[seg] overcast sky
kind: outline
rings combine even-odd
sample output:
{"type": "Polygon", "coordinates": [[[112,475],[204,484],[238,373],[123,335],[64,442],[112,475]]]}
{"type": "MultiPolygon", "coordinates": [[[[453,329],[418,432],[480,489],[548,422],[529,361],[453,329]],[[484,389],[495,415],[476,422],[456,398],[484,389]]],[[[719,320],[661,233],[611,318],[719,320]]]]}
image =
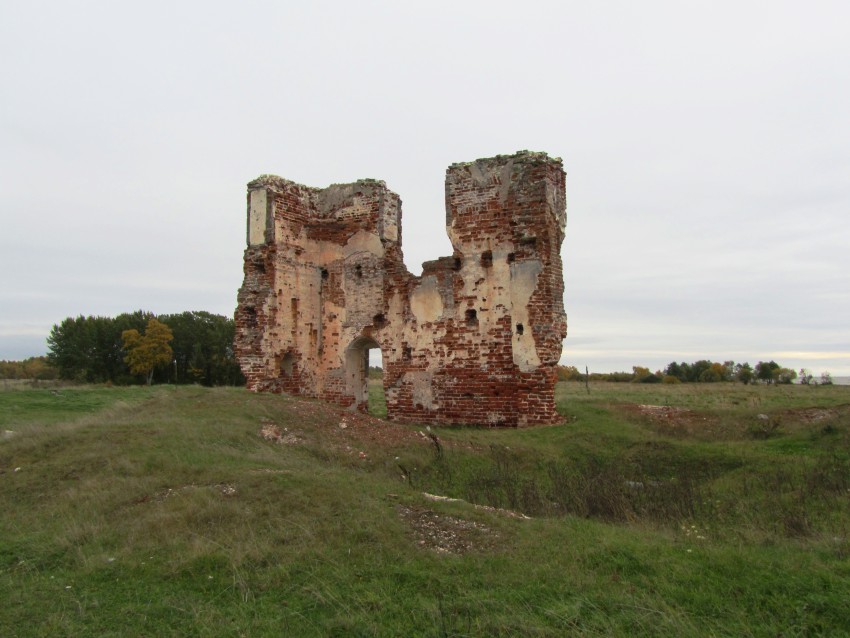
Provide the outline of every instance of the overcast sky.
{"type": "Polygon", "coordinates": [[[444,228],[444,174],[448,164],[530,148],[563,158],[567,175],[568,227],[563,250],[569,331],[561,362],[600,371],[663,366],[673,360],[766,361],[850,375],[850,2],[723,1],[396,2],[179,2],[23,2],[0,0],[0,360],[44,354],[50,327],[69,315],[108,315],[139,309],[162,313],[199,309],[232,316],[241,279],[245,232],[245,183],[266,172],[316,187],[368,177],[382,180],[403,199],[403,244],[407,267],[418,275],[423,261],[452,253],[444,228]]]}

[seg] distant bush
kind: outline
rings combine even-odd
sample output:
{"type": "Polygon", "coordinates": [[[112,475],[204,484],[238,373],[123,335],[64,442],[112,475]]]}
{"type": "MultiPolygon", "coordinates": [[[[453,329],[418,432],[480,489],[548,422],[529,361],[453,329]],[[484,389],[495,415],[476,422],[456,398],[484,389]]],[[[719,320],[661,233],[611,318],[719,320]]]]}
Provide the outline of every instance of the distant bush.
{"type": "Polygon", "coordinates": [[[564,366],[558,365],[558,381],[584,381],[585,375],[581,374],[576,366],[564,366]]]}
{"type": "Polygon", "coordinates": [[[33,357],[20,361],[0,361],[0,379],[46,380],[51,380],[59,378],[59,371],[53,367],[45,356],[33,357]]]}
{"type": "Polygon", "coordinates": [[[720,373],[714,369],[710,368],[703,371],[700,375],[698,379],[699,382],[718,382],[722,381],[722,377],[720,373]]]}
{"type": "MultiPolygon", "coordinates": [[[[600,379],[606,381],[613,382],[626,383],[630,382],[634,380],[634,374],[627,372],[614,372],[603,375],[606,378],[600,379]]],[[[593,374],[590,379],[593,380],[593,374]]]]}

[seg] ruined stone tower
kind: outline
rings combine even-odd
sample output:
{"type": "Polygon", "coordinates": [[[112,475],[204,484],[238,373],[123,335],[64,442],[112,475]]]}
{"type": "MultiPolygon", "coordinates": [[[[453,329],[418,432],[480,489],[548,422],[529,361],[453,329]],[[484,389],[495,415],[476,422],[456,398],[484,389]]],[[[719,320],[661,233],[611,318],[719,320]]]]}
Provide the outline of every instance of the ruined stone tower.
{"type": "Polygon", "coordinates": [[[250,390],[284,392],[322,399],[366,410],[368,349],[381,348],[388,418],[402,422],[518,426],[558,422],[554,401],[557,366],[566,332],[560,250],[565,230],[565,175],[560,158],[524,151],[450,166],[446,175],[446,225],[454,255],[424,263],[421,277],[410,275],[403,262],[401,242],[401,201],[382,181],[366,180],[320,189],[303,186],[275,176],[262,176],[248,184],[248,243],[236,317],[236,353],[250,390]]]}

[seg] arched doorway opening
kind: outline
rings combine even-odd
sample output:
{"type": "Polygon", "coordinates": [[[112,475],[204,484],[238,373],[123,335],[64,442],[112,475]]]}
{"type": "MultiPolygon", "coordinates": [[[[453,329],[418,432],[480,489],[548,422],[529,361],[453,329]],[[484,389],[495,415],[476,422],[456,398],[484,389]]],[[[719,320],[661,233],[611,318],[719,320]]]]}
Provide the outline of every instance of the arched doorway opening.
{"type": "Polygon", "coordinates": [[[387,410],[384,389],[384,381],[383,358],[381,348],[373,348],[368,351],[369,365],[367,373],[368,379],[368,413],[373,416],[380,418],[386,418],[387,414],[387,410]]]}
{"type": "Polygon", "coordinates": [[[380,345],[370,337],[359,337],[352,342],[346,351],[346,381],[349,393],[354,399],[354,405],[355,409],[383,418],[387,415],[383,384],[383,359],[380,345]]]}

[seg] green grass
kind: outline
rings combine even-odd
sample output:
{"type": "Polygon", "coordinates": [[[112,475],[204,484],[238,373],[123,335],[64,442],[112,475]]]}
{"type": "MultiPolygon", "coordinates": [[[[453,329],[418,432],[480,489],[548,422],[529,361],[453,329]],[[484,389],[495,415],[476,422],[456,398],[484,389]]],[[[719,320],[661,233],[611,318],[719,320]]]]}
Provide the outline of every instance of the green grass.
{"type": "Polygon", "coordinates": [[[564,636],[804,636],[850,634],[846,603],[850,590],[849,389],[715,385],[646,387],[630,384],[561,384],[557,394],[564,425],[524,430],[435,429],[441,449],[410,427],[408,439],[371,437],[342,410],[317,403],[235,389],[87,387],[0,392],[0,426],[15,433],[0,440],[0,539],[0,636],[160,636],[564,636]],[[480,525],[471,550],[447,554],[424,545],[401,509],[435,513],[443,534],[463,534],[445,523],[457,519],[480,525]],[[676,429],[632,408],[637,404],[669,405],[693,411],[689,428],[676,429]],[[291,445],[264,441],[258,432],[270,423],[294,437],[291,445]],[[519,510],[534,518],[524,520],[473,507],[472,502],[519,510]],[[766,437],[758,432],[758,413],[780,421],[766,437]],[[431,502],[421,492],[444,493],[470,502],[431,502]],[[693,427],[704,417],[711,432],[693,427]]]}

